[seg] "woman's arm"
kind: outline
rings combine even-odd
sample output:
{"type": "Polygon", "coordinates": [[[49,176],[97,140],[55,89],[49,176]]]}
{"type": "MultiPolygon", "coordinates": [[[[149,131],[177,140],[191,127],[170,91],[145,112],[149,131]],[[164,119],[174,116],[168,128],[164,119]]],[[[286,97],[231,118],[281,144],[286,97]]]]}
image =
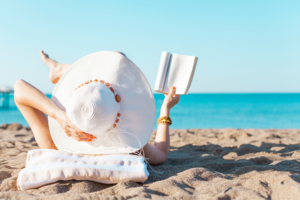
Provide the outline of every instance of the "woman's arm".
{"type": "MultiPolygon", "coordinates": [[[[148,143],[144,146],[145,157],[149,159],[148,162],[152,165],[156,165],[164,163],[167,158],[169,151],[170,146],[169,125],[159,123],[158,126],[154,146],[148,143]]],[[[174,86],[169,94],[165,94],[165,98],[163,104],[161,108],[160,117],[170,116],[170,109],[174,106],[179,102],[180,97],[179,95],[175,95],[175,91],[176,89],[174,86]]]]}

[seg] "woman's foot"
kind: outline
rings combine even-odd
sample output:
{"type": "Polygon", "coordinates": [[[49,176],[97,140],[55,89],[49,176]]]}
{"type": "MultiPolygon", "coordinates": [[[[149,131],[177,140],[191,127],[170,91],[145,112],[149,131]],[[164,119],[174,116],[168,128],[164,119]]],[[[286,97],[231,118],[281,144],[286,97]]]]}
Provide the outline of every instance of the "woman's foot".
{"type": "Polygon", "coordinates": [[[49,68],[50,69],[49,78],[52,83],[56,84],[65,71],[71,64],[62,64],[58,63],[52,59],[46,54],[45,55],[44,51],[40,51],[41,59],[49,68]]]}

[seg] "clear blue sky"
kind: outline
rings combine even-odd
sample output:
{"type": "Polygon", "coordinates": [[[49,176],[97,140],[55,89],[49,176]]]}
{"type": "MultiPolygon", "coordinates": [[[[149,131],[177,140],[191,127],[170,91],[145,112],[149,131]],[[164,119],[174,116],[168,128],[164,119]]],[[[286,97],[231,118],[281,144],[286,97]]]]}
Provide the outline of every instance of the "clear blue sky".
{"type": "Polygon", "coordinates": [[[71,63],[88,54],[103,50],[119,50],[124,52],[145,74],[153,88],[162,51],[198,56],[198,64],[190,92],[212,93],[217,92],[300,92],[300,0],[256,0],[240,1],[221,0],[169,1],[71,1],[11,1],[0,0],[0,85],[13,85],[16,80],[21,78],[29,82],[46,93],[51,93],[54,87],[48,80],[48,69],[40,60],[39,51],[43,50],[56,60],[63,63],[71,63]]]}

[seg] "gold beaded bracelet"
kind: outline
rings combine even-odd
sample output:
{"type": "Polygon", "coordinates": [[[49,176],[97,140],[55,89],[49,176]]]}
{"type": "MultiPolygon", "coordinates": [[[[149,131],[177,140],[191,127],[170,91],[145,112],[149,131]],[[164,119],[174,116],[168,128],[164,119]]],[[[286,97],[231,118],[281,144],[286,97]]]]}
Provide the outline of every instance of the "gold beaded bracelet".
{"type": "Polygon", "coordinates": [[[162,117],[157,120],[157,124],[162,123],[162,124],[171,125],[172,123],[172,121],[170,117],[166,116],[164,117],[162,117]]]}

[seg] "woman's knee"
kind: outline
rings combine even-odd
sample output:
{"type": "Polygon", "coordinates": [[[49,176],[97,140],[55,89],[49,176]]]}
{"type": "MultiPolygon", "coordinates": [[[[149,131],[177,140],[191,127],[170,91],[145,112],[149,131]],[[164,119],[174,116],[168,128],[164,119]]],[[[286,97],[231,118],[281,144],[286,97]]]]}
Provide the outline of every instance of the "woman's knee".
{"type": "Polygon", "coordinates": [[[21,94],[23,90],[25,85],[26,85],[26,82],[24,80],[20,79],[16,81],[14,85],[14,97],[16,101],[19,99],[20,95],[21,94]]]}
{"type": "Polygon", "coordinates": [[[26,83],[24,80],[20,79],[16,81],[14,85],[14,90],[15,92],[19,92],[21,89],[26,83]]]}

